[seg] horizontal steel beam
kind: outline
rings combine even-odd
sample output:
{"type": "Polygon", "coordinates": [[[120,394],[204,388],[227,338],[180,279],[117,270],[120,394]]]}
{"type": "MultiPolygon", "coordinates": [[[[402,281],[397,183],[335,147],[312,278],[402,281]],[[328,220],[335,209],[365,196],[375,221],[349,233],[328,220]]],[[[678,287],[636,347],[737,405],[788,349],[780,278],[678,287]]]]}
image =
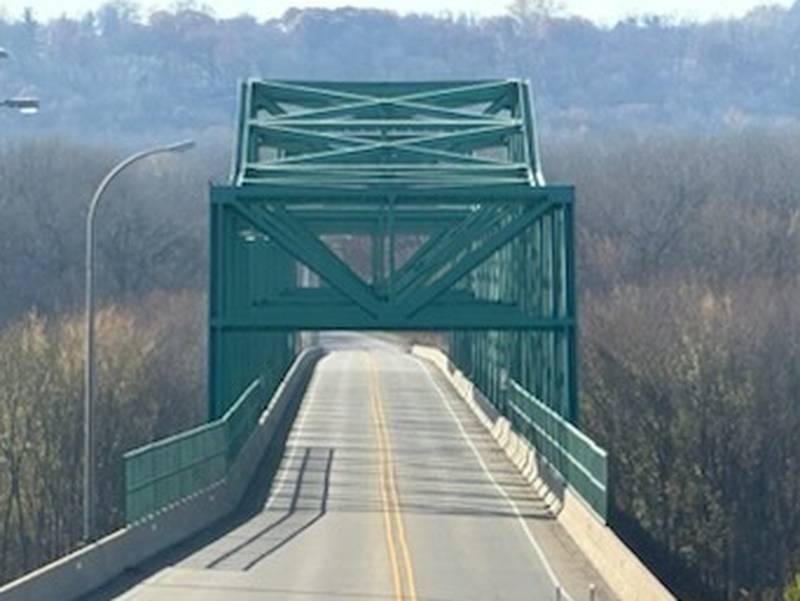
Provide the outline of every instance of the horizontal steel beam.
{"type": "Polygon", "coordinates": [[[385,202],[391,197],[395,205],[415,205],[422,207],[433,205],[466,207],[482,204],[518,202],[550,202],[558,204],[572,204],[574,197],[574,186],[554,185],[536,187],[518,184],[501,184],[481,187],[444,186],[435,190],[387,185],[366,190],[348,188],[334,185],[318,186],[255,184],[241,187],[224,185],[211,185],[211,203],[224,204],[234,202],[256,203],[261,202],[292,204],[310,204],[316,202],[324,202],[328,208],[334,209],[337,203],[348,203],[371,204],[385,202]]]}
{"type": "Polygon", "coordinates": [[[410,318],[388,308],[374,318],[351,304],[334,305],[330,304],[276,304],[243,313],[232,314],[226,317],[211,320],[210,326],[224,330],[253,331],[298,329],[307,330],[490,330],[540,330],[563,331],[574,326],[574,320],[564,318],[548,318],[526,315],[516,307],[497,303],[476,301],[462,304],[451,303],[430,306],[410,318]]]}

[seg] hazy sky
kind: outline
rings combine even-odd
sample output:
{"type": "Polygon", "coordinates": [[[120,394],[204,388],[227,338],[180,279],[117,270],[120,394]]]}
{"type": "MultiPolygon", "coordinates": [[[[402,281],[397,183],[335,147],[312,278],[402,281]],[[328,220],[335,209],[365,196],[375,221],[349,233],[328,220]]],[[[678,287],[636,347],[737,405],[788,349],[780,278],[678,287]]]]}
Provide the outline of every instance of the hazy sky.
{"type": "MultiPolygon", "coordinates": [[[[419,12],[436,13],[444,11],[462,12],[483,15],[503,13],[508,0],[404,0],[400,1],[382,0],[207,0],[198,3],[211,6],[218,16],[233,16],[247,11],[261,19],[280,15],[291,6],[308,7],[313,6],[334,7],[346,5],[362,7],[382,7],[404,12],[419,12]]],[[[565,4],[568,11],[600,22],[609,23],[629,15],[646,13],[676,16],[680,18],[705,19],[717,16],[741,15],[762,2],[755,0],[727,0],[723,2],[703,0],[566,0],[565,4]]],[[[84,12],[102,4],[102,0],[3,0],[0,7],[8,15],[19,14],[25,6],[32,6],[37,16],[43,18],[58,16],[65,12],[71,15],[84,12]]],[[[172,0],[143,0],[139,3],[145,10],[172,5],[172,0]]],[[[793,0],[774,0],[778,4],[789,5],[793,0]]]]}

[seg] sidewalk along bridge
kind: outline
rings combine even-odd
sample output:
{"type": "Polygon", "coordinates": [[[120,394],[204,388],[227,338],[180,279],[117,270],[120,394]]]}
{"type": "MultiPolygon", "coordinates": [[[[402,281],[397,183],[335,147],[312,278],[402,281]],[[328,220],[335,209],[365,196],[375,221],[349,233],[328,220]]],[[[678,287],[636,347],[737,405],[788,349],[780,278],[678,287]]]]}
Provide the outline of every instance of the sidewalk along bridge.
{"type": "Polygon", "coordinates": [[[670,599],[604,526],[607,509],[606,453],[580,431],[578,405],[573,187],[547,185],[541,171],[529,85],[518,80],[425,82],[313,82],[252,80],[241,85],[237,143],[230,182],[210,188],[209,421],[204,426],[135,450],[125,455],[127,533],[160,549],[219,517],[218,504],[230,487],[250,483],[241,505],[213,529],[175,545],[156,563],[141,563],[135,572],[149,577],[129,590],[117,581],[93,598],[158,599],[670,599]],[[296,409],[284,408],[308,351],[295,361],[305,331],[319,331],[327,354],[319,360],[296,409]],[[386,339],[354,331],[434,331],[449,355],[430,348],[408,353],[386,339]],[[536,475],[549,486],[536,493],[524,476],[536,475]],[[571,518],[555,520],[554,507],[571,518]]]}

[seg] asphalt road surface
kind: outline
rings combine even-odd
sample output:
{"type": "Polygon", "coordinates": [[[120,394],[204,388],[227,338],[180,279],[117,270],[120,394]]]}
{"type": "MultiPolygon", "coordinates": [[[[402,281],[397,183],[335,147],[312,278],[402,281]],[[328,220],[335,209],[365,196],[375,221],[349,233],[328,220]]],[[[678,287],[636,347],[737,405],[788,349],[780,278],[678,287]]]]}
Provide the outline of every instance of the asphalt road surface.
{"type": "Polygon", "coordinates": [[[556,599],[556,581],[574,601],[589,600],[589,584],[596,584],[598,601],[611,599],[601,581],[469,410],[433,368],[388,343],[359,335],[339,334],[324,338],[333,350],[320,361],[302,403],[272,488],[243,519],[171,561],[125,592],[115,592],[110,598],[132,601],[228,600],[233,601],[365,600],[548,601],[556,599]]]}

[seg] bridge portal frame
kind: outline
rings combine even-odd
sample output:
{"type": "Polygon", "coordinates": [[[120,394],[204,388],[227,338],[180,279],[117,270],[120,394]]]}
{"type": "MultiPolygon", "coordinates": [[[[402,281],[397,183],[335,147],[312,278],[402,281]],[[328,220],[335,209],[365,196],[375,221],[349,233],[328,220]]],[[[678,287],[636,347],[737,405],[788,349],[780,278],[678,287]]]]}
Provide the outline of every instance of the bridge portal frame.
{"type": "Polygon", "coordinates": [[[230,184],[211,186],[211,259],[209,301],[209,415],[216,419],[256,377],[276,380],[274,372],[284,368],[294,351],[295,333],[302,330],[451,330],[451,354],[488,393],[499,391],[506,373],[574,423],[578,418],[573,187],[547,185],[542,177],[529,86],[518,80],[459,82],[294,82],[250,80],[242,85],[237,149],[230,184]],[[344,240],[360,246],[369,263],[358,269],[334,242],[344,240]]]}

